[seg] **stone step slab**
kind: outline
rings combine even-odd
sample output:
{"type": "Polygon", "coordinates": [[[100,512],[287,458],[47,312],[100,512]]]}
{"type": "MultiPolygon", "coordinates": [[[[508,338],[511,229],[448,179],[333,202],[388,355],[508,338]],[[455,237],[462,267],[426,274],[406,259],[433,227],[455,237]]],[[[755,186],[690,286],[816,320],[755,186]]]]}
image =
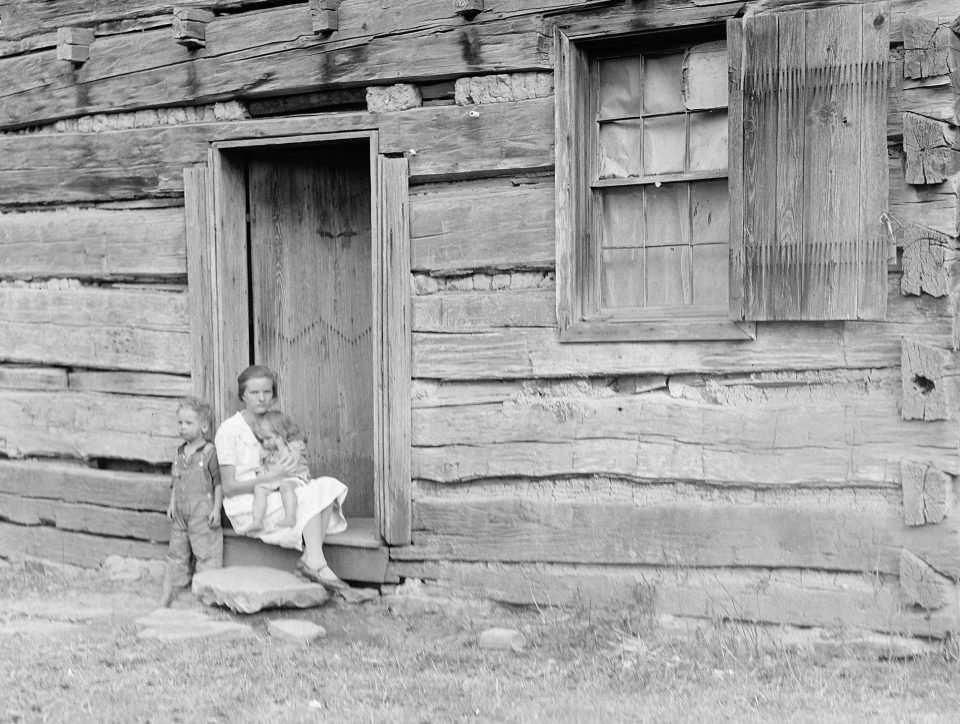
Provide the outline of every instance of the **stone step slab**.
{"type": "Polygon", "coordinates": [[[208,606],[223,606],[236,613],[251,614],[267,608],[307,608],[323,605],[331,596],[323,586],[297,577],[288,572],[265,567],[249,566],[233,566],[225,568],[205,571],[193,575],[192,590],[197,599],[208,606]]]}

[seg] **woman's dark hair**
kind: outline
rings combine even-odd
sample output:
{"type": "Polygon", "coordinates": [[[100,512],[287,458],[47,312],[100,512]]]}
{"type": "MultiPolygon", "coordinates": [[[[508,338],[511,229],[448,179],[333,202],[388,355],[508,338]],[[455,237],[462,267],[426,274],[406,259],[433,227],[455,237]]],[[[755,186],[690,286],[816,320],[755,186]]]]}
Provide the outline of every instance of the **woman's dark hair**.
{"type": "Polygon", "coordinates": [[[238,375],[238,397],[242,400],[247,382],[253,379],[267,379],[271,381],[272,385],[272,393],[275,400],[278,396],[278,378],[276,373],[268,367],[260,365],[251,365],[238,375]]]}

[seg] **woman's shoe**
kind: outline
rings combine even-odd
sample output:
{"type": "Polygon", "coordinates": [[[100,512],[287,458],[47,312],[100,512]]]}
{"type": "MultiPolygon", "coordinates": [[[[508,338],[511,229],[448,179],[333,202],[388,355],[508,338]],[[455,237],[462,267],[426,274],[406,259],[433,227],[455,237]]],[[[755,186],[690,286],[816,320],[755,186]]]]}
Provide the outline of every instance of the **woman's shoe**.
{"type": "Polygon", "coordinates": [[[336,592],[348,588],[348,584],[338,578],[334,572],[326,565],[319,568],[313,568],[309,566],[302,560],[298,560],[296,566],[297,570],[306,578],[321,585],[331,591],[336,592]]]}

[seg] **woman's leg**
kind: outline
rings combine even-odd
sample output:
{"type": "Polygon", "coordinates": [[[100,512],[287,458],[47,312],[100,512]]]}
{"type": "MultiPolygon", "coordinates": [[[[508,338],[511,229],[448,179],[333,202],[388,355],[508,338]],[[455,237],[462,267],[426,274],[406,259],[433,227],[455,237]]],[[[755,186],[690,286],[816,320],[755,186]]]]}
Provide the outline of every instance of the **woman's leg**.
{"type": "Polygon", "coordinates": [[[322,549],[325,532],[328,527],[332,511],[332,503],[309,520],[304,526],[302,534],[304,542],[304,554],[302,558],[305,564],[313,568],[321,568],[327,564],[322,549]]]}

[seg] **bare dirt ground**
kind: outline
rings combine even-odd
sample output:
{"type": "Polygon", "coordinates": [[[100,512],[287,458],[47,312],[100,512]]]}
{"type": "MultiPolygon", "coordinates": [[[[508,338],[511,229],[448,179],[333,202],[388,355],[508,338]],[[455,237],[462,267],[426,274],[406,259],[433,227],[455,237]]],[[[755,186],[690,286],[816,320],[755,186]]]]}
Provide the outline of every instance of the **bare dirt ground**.
{"type": "MultiPolygon", "coordinates": [[[[160,587],[155,580],[115,582],[99,572],[71,570],[34,563],[0,564],[0,722],[587,722],[849,722],[853,721],[954,722],[960,720],[960,668],[948,645],[933,646],[928,654],[901,660],[881,660],[872,652],[846,648],[841,639],[828,648],[788,645],[768,631],[749,625],[706,622],[694,628],[655,622],[639,611],[590,611],[511,609],[475,601],[437,600],[393,595],[357,605],[335,600],[319,608],[238,616],[221,609],[205,609],[215,619],[242,623],[250,629],[244,637],[159,641],[140,638],[136,619],[152,612],[160,587]],[[328,635],[308,645],[284,643],[268,635],[268,619],[299,618],[323,625],[328,635]],[[487,650],[478,644],[479,633],[492,627],[511,627],[523,632],[527,644],[519,651],[487,650]]],[[[175,605],[182,609],[202,610],[185,594],[175,605]]]]}

